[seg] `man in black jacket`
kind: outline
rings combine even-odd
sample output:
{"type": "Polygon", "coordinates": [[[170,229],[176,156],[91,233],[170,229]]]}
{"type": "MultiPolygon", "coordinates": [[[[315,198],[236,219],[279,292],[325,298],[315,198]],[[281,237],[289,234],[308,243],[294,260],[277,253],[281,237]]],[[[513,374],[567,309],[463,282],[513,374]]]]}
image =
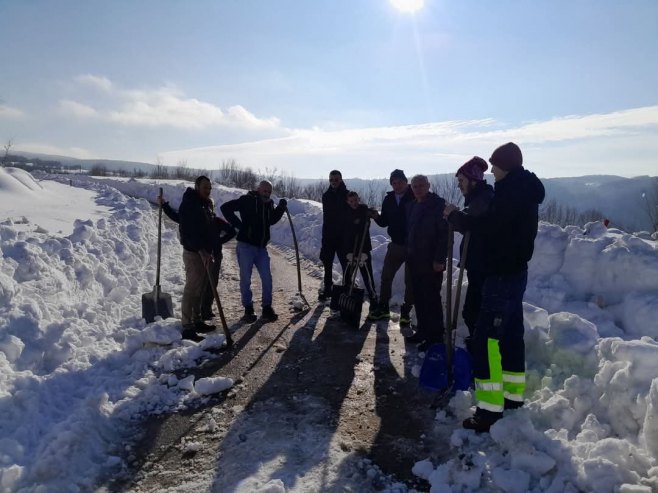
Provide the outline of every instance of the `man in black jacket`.
{"type": "Polygon", "coordinates": [[[473,342],[475,387],[477,409],[474,416],[465,420],[462,426],[481,432],[488,431],[491,425],[501,417],[504,409],[513,409],[523,405],[525,386],[525,352],[522,302],[527,282],[528,266],[534,252],[534,242],[538,228],[538,206],[544,200],[545,192],[542,183],[534,174],[524,169],[521,150],[515,143],[508,143],[496,149],[489,160],[495,178],[494,195],[487,212],[483,217],[483,239],[485,246],[485,265],[486,277],[482,290],[482,299],[473,342]]]}
{"type": "Polygon", "coordinates": [[[323,220],[320,256],[324,269],[324,283],[318,297],[319,301],[326,301],[331,297],[333,282],[333,266],[334,258],[336,254],[344,272],[346,265],[346,260],[342,247],[343,233],[343,226],[349,211],[347,203],[347,187],[343,181],[341,172],[337,170],[332,170],[329,175],[329,187],[322,197],[323,220]]]}
{"type": "Polygon", "coordinates": [[[278,316],[272,308],[272,280],[269,255],[266,246],[270,239],[270,226],[277,223],[285,212],[287,204],[286,199],[281,199],[275,209],[270,197],[272,192],[272,184],[268,181],[262,181],[255,191],[251,191],[237,199],[226,202],[220,208],[224,216],[234,227],[238,229],[236,253],[240,270],[240,286],[242,303],[245,309],[243,321],[250,323],[256,320],[253,304],[253,297],[251,287],[251,276],[254,265],[260,276],[262,287],[262,311],[261,318],[265,321],[272,321],[277,320],[278,316]],[[239,219],[235,212],[241,213],[239,219]]]}
{"type": "Polygon", "coordinates": [[[187,188],[183,196],[177,217],[179,224],[180,241],[183,246],[183,259],[186,277],[181,306],[183,331],[182,336],[187,339],[198,341],[202,339],[196,332],[208,332],[215,329],[203,322],[202,303],[205,288],[209,288],[206,267],[218,274],[220,258],[215,259],[217,255],[221,256],[221,245],[233,236],[222,238],[215,221],[214,203],[210,197],[212,187],[209,179],[205,176],[199,176],[195,181],[195,189],[187,188]],[[216,259],[217,265],[213,265],[216,259]]]}
{"type": "Polygon", "coordinates": [[[446,200],[429,191],[430,186],[427,176],[417,175],[410,181],[415,200],[409,203],[406,209],[407,217],[407,261],[412,280],[417,320],[417,332],[405,339],[409,342],[420,343],[419,350],[425,350],[433,343],[442,341],[444,329],[443,312],[441,297],[441,288],[447,254],[448,226],[442,215],[446,200]]]}
{"type": "MultiPolygon", "coordinates": [[[[222,249],[222,245],[235,237],[236,233],[234,228],[227,222],[216,216],[213,198],[209,198],[208,212],[211,216],[211,221],[216,231],[213,235],[213,244],[212,251],[213,261],[209,264],[209,268],[214,286],[217,288],[220,275],[221,265],[223,256],[222,249]]],[[[212,308],[214,301],[214,297],[212,287],[207,278],[202,291],[200,312],[202,321],[209,321],[215,317],[212,308]]],[[[180,225],[180,216],[178,212],[172,208],[169,204],[162,196],[158,196],[158,202],[162,207],[163,212],[173,221],[180,225]]]]}
{"type": "Polygon", "coordinates": [[[444,210],[444,215],[455,230],[463,234],[470,231],[470,238],[467,251],[463,251],[464,243],[463,238],[460,247],[461,262],[466,256],[466,262],[462,265],[466,270],[468,282],[468,287],[465,295],[462,315],[470,334],[466,339],[466,347],[472,354],[472,342],[481,302],[481,293],[485,278],[485,253],[486,245],[484,241],[482,228],[478,223],[478,219],[485,214],[494,195],[493,187],[484,181],[484,172],[488,169],[488,165],[484,159],[475,156],[460,167],[456,174],[459,188],[464,197],[464,209],[460,212],[455,205],[449,204],[444,210]]]}
{"type": "Polygon", "coordinates": [[[413,293],[411,277],[408,266],[405,262],[406,257],[406,217],[405,206],[415,198],[403,170],[397,169],[390,174],[390,183],[393,190],[387,193],[382,203],[381,214],[374,213],[374,220],[380,227],[386,227],[391,240],[388,245],[381,274],[380,297],[379,307],[368,315],[369,320],[386,320],[390,319],[389,305],[394,277],[401,266],[405,263],[405,283],[404,302],[401,308],[400,319],[400,326],[410,325],[410,314],[413,304],[413,293]]]}

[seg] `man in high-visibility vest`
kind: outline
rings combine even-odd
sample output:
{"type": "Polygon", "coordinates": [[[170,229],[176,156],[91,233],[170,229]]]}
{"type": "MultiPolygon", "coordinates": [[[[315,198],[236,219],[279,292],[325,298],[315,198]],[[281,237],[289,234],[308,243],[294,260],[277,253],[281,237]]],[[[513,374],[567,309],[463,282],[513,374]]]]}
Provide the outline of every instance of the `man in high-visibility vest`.
{"type": "Polygon", "coordinates": [[[473,339],[473,363],[477,409],[475,415],[462,423],[465,428],[485,433],[502,415],[504,410],[523,406],[525,386],[525,352],[522,302],[527,282],[528,263],[532,257],[538,226],[538,206],[544,200],[545,192],[542,183],[534,174],[524,169],[521,150],[515,143],[508,143],[496,149],[489,160],[495,180],[494,195],[486,214],[482,218],[485,249],[485,263],[486,277],[482,290],[482,301],[473,339]]]}

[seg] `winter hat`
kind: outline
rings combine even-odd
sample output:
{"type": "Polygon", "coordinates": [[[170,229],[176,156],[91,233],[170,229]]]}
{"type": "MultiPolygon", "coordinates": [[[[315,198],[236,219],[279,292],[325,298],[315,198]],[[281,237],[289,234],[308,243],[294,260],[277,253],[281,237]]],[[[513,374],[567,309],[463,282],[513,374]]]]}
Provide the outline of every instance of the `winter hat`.
{"type": "Polygon", "coordinates": [[[395,169],[395,170],[391,172],[389,182],[392,182],[392,180],[397,179],[407,181],[407,178],[403,170],[399,169],[395,169]]]}
{"type": "Polygon", "coordinates": [[[521,150],[516,144],[510,142],[497,148],[493,153],[489,160],[491,164],[505,171],[510,171],[522,167],[523,161],[521,150]]]}
{"type": "Polygon", "coordinates": [[[470,180],[477,181],[484,181],[484,172],[488,169],[488,165],[484,159],[480,157],[475,156],[460,167],[457,172],[455,176],[462,174],[470,180]]]}

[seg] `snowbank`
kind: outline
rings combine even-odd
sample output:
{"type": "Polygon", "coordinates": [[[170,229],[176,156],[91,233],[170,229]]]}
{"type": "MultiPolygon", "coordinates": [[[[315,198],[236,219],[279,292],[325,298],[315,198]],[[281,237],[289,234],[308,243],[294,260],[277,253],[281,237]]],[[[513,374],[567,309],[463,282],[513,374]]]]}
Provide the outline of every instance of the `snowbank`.
{"type": "MultiPolygon", "coordinates": [[[[144,198],[154,201],[160,185],[173,207],[177,207],[187,183],[75,177],[74,190],[89,193],[96,207],[107,207],[100,218],[84,217],[73,223],[70,234],[58,236],[11,222],[0,226],[0,484],[7,490],[31,490],[39,483],[54,491],[67,491],[73,485],[82,490],[90,489],[99,474],[116,474],[121,468],[118,448],[133,431],[130,418],[143,413],[158,413],[184,406],[187,400],[223,390],[232,383],[222,378],[194,382],[194,377],[175,376],[172,371],[187,366],[223,341],[210,339],[199,345],[180,340],[178,320],[159,321],[146,328],[138,317],[140,293],[150,291],[154,278],[155,216],[144,198]]],[[[557,492],[570,491],[658,491],[658,343],[658,253],[655,240],[606,229],[595,222],[584,229],[540,224],[524,308],[528,370],[528,406],[505,416],[488,434],[478,435],[460,428],[460,421],[471,413],[472,393],[460,392],[436,418],[436,426],[452,430],[449,446],[453,448],[452,458],[445,463],[419,462],[413,472],[431,482],[432,492],[455,491],[557,492]]],[[[305,200],[288,201],[303,255],[316,261],[320,249],[321,205],[305,200]]],[[[174,265],[162,275],[165,291],[175,293],[183,283],[175,229],[164,229],[163,266],[174,265]]],[[[386,249],[385,231],[372,225],[375,272],[378,276],[386,249]]],[[[293,241],[285,217],[272,231],[272,242],[289,247],[293,241]]],[[[218,205],[244,192],[216,186],[212,194],[218,205]]],[[[41,193],[9,181],[3,193],[41,193]]],[[[24,212],[29,224],[38,212],[29,207],[24,212]]],[[[398,301],[403,287],[397,280],[396,293],[398,301]]],[[[7,217],[4,199],[0,212],[7,217]]]]}

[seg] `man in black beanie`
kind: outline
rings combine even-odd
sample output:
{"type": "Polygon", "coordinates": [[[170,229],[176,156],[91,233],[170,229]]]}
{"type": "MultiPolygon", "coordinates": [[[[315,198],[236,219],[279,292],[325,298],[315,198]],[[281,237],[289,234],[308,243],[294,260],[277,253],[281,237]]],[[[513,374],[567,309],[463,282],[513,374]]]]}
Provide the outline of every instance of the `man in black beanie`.
{"type": "Polygon", "coordinates": [[[318,301],[326,301],[331,298],[333,282],[333,264],[336,255],[344,272],[347,262],[342,246],[344,234],[343,228],[346,219],[349,215],[349,207],[347,203],[347,197],[348,191],[339,170],[332,170],[329,175],[329,186],[322,196],[322,202],[323,218],[320,256],[324,269],[324,283],[318,295],[318,301]]]}
{"type": "Polygon", "coordinates": [[[532,258],[538,226],[538,206],[544,200],[545,192],[542,183],[534,174],[524,169],[521,150],[515,143],[508,143],[496,149],[489,160],[495,180],[494,194],[487,211],[482,218],[482,239],[485,246],[484,262],[485,276],[480,309],[473,338],[473,363],[477,409],[475,415],[462,423],[465,428],[485,433],[502,415],[504,410],[522,406],[524,401],[525,381],[525,357],[523,311],[522,302],[527,283],[528,263],[532,258]]]}
{"type": "Polygon", "coordinates": [[[405,262],[405,285],[404,302],[401,308],[400,326],[410,325],[410,312],[413,305],[413,297],[409,270],[406,264],[406,218],[405,205],[414,200],[414,196],[403,170],[395,169],[390,175],[391,191],[387,193],[382,203],[381,214],[375,212],[374,219],[379,226],[388,228],[387,232],[391,238],[385,257],[381,275],[380,300],[379,307],[368,315],[368,320],[386,320],[390,319],[389,304],[391,296],[393,279],[401,266],[405,262]]]}

